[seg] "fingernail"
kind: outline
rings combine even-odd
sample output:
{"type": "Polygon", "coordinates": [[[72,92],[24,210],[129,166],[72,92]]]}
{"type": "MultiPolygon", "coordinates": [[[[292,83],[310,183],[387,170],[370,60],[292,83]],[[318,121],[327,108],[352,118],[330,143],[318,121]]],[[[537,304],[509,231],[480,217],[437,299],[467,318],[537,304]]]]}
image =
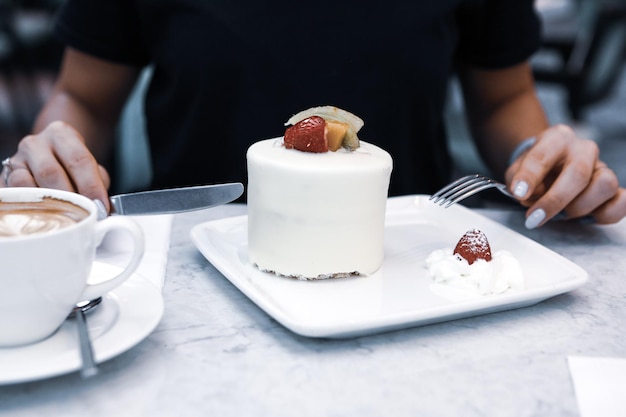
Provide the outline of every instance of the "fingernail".
{"type": "Polygon", "coordinates": [[[518,181],[515,186],[513,191],[514,195],[520,198],[521,198],[525,197],[528,191],[528,184],[524,181],[518,181]]]}
{"type": "Polygon", "coordinates": [[[102,220],[106,218],[107,216],[107,212],[105,207],[102,201],[95,199],[97,200],[93,200],[97,208],[97,218],[98,220],[102,220]]]}
{"type": "Polygon", "coordinates": [[[528,217],[525,222],[525,227],[528,229],[533,229],[537,227],[545,219],[546,215],[545,211],[542,209],[537,209],[531,213],[528,217]]]}

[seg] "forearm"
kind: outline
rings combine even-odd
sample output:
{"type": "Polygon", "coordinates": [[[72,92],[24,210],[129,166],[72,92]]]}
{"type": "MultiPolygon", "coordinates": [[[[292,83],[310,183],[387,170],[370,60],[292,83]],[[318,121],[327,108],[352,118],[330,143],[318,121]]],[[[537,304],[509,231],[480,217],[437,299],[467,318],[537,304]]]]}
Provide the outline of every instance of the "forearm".
{"type": "Polygon", "coordinates": [[[495,175],[502,179],[507,168],[509,157],[519,143],[526,138],[536,135],[548,128],[549,123],[535,92],[528,68],[516,69],[510,74],[503,73],[469,72],[464,73],[464,91],[466,99],[468,123],[479,151],[485,162],[495,175]],[[505,84],[509,88],[501,88],[505,84]]]}
{"type": "Polygon", "coordinates": [[[34,133],[40,132],[52,122],[59,120],[66,122],[79,132],[87,147],[98,161],[107,161],[111,153],[118,119],[127,97],[132,89],[141,69],[105,61],[69,48],[65,52],[59,77],[52,94],[37,118],[34,128],[34,133]]]}
{"type": "Polygon", "coordinates": [[[526,94],[519,97],[512,98],[510,102],[505,103],[484,117],[481,123],[472,124],[471,128],[479,150],[486,163],[495,174],[501,178],[508,167],[509,157],[520,142],[525,139],[536,135],[548,128],[549,124],[541,107],[534,94],[526,94]]]}
{"type": "Polygon", "coordinates": [[[100,163],[107,161],[110,157],[114,141],[115,135],[116,118],[99,114],[77,98],[64,91],[55,90],[39,114],[33,127],[33,133],[39,133],[51,123],[55,121],[62,121],[67,123],[77,130],[81,135],[87,147],[100,163]]]}

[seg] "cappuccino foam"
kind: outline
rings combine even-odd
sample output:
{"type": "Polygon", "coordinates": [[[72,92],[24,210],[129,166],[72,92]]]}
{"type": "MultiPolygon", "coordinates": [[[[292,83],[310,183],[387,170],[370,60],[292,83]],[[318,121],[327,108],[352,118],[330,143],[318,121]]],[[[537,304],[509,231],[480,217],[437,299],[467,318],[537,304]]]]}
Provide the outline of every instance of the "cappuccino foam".
{"type": "Polygon", "coordinates": [[[64,228],[77,223],[88,217],[89,213],[88,211],[70,202],[50,197],[44,197],[41,201],[27,202],[4,202],[0,201],[0,237],[15,237],[48,232],[64,228]]]}

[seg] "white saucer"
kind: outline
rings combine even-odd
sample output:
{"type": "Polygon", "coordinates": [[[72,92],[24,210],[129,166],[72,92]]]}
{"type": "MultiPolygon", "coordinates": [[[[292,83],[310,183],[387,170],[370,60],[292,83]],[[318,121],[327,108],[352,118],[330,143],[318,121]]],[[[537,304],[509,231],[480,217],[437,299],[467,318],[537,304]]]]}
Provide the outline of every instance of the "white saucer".
{"type": "MultiPolygon", "coordinates": [[[[92,312],[87,315],[87,323],[93,346],[95,359],[97,363],[110,359],[128,350],[137,344],[153,331],[162,317],[164,306],[161,291],[146,279],[135,273],[123,284],[103,297],[102,303],[92,312]]],[[[52,336],[38,343],[14,348],[0,348],[0,385],[37,380],[72,372],[80,368],[81,362],[77,330],[75,320],[69,319],[52,336]]],[[[118,267],[95,261],[90,279],[96,280],[103,275],[110,276],[118,267]]]]}
{"type": "Polygon", "coordinates": [[[247,217],[243,216],[208,222],[195,226],[191,232],[192,240],[203,255],[233,284],[268,314],[293,332],[306,336],[335,338],[348,337],[432,323],[529,306],[545,299],[574,289],[584,284],[589,278],[584,270],[567,259],[530,239],[461,205],[456,205],[445,209],[428,201],[428,196],[409,196],[388,199],[385,232],[385,259],[382,267],[371,276],[313,281],[301,281],[262,272],[252,266],[247,259],[247,217]],[[521,262],[525,279],[525,289],[493,296],[478,296],[469,299],[453,300],[433,290],[432,281],[425,266],[425,258],[435,249],[452,248],[466,231],[477,227],[486,233],[493,251],[508,250],[521,262]]]}

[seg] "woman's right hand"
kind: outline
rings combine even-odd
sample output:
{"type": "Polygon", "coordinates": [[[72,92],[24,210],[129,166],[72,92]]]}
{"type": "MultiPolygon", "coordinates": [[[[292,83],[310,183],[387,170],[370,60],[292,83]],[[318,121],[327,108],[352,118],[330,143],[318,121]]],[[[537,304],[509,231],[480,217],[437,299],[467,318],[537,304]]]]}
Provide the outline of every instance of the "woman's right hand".
{"type": "Polygon", "coordinates": [[[7,160],[0,179],[0,186],[38,186],[72,191],[100,201],[108,212],[110,208],[107,191],[110,184],[109,174],[97,161],[96,157],[101,160],[110,156],[114,145],[116,128],[122,109],[140,73],[142,68],[104,60],[69,47],[64,52],[59,74],[51,94],[46,101],[35,122],[34,129],[37,133],[24,137],[19,143],[17,153],[7,160]]]}
{"type": "Polygon", "coordinates": [[[110,184],[110,177],[105,168],[99,164],[87,147],[83,138],[79,132],[70,125],[61,121],[54,121],[44,128],[41,132],[24,137],[19,143],[17,153],[10,157],[10,165],[3,168],[2,177],[7,181],[0,181],[0,187],[42,187],[66,190],[80,193],[92,199],[101,200],[108,212],[109,208],[107,191],[110,184]]]}

